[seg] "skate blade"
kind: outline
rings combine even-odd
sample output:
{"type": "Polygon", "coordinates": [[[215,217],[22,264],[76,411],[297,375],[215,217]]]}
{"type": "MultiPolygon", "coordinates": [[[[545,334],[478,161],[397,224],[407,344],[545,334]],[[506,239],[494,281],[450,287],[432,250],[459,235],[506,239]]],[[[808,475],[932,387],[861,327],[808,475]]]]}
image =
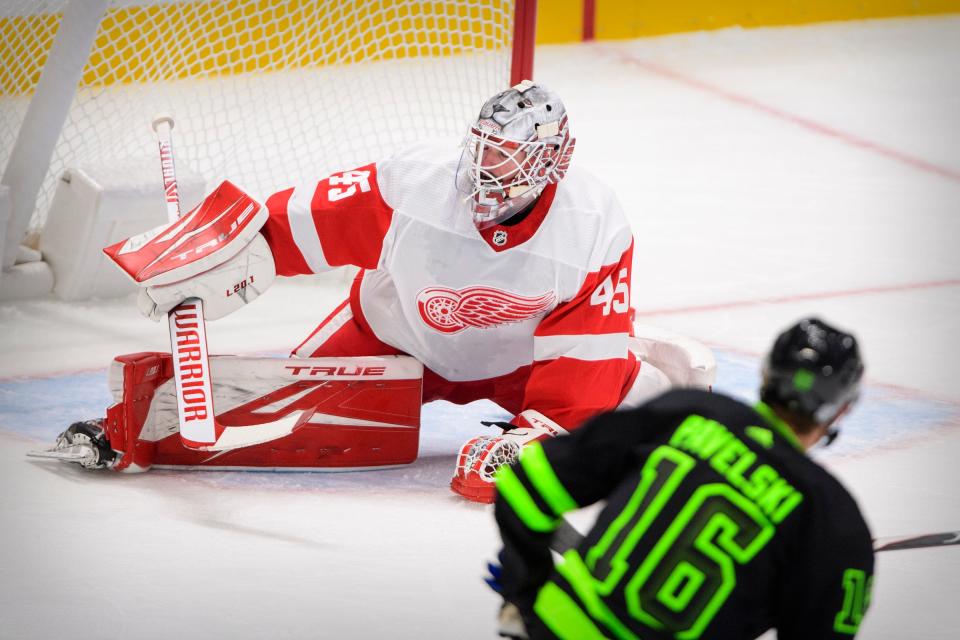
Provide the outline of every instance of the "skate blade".
{"type": "Polygon", "coordinates": [[[48,459],[54,459],[69,462],[83,463],[94,458],[95,452],[91,446],[83,444],[77,444],[57,449],[41,450],[28,451],[26,455],[30,457],[48,459]]]}

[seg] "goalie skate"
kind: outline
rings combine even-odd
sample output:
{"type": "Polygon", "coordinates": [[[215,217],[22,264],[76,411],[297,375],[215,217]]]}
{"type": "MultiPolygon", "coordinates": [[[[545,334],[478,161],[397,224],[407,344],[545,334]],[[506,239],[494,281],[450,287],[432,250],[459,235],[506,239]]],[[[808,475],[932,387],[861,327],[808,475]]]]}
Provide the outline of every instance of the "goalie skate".
{"type": "Polygon", "coordinates": [[[39,450],[28,452],[28,456],[32,457],[58,460],[77,463],[88,469],[98,469],[109,468],[116,459],[116,454],[108,445],[105,438],[102,418],[74,423],[59,435],[53,447],[46,450],[39,450]]]}

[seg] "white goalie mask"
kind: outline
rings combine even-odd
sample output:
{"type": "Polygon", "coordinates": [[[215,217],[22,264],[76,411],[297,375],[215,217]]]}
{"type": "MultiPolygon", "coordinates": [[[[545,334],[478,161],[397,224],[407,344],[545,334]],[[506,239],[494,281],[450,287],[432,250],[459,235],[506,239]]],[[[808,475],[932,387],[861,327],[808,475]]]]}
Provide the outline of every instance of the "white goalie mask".
{"type": "Polygon", "coordinates": [[[506,221],[535,201],[547,184],[560,182],[567,170],[576,140],[570,138],[565,107],[557,95],[543,86],[526,80],[513,87],[496,95],[485,103],[464,142],[464,147],[457,173],[457,188],[469,200],[475,224],[481,230],[506,221]]]}

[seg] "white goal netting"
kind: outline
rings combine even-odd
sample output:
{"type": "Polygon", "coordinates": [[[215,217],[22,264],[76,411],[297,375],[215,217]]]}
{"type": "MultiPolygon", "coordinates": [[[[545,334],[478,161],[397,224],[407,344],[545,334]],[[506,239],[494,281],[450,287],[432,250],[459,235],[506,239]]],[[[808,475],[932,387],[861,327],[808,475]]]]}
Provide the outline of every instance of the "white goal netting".
{"type": "MultiPolygon", "coordinates": [[[[178,163],[203,175],[209,185],[226,177],[260,197],[298,182],[375,159],[415,139],[445,137],[455,144],[486,97],[509,84],[514,0],[270,0],[138,1],[112,1],[100,21],[95,41],[44,178],[29,225],[34,236],[42,229],[56,183],[64,168],[90,164],[118,166],[157,153],[149,122],[156,113],[167,112],[175,118],[174,144],[178,163]]],[[[60,24],[66,0],[8,0],[0,10],[0,168],[6,169],[13,145],[60,24]]]]}

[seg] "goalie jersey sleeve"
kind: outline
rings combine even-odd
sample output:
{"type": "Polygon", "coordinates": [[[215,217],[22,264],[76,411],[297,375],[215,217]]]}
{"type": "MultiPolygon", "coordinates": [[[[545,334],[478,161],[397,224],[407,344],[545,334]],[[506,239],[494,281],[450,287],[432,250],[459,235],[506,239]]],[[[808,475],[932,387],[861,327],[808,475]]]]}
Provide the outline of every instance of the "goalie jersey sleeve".
{"type": "Polygon", "coordinates": [[[577,428],[589,417],[617,407],[633,380],[637,362],[627,346],[631,328],[630,309],[630,291],[633,239],[627,227],[620,233],[599,269],[587,274],[579,291],[571,300],[561,303],[542,320],[534,332],[534,360],[524,396],[523,408],[539,411],[567,429],[577,428]]]}
{"type": "Polygon", "coordinates": [[[527,445],[518,463],[499,472],[495,513],[504,543],[503,595],[526,612],[533,627],[542,630],[531,637],[630,637],[622,631],[644,638],[753,638],[774,627],[782,640],[854,638],[869,604],[873,567],[871,535],[851,495],[831,476],[802,452],[792,432],[764,404],[752,408],[719,394],[688,390],[671,391],[635,410],[604,414],[568,436],[527,445]],[[606,499],[596,524],[576,549],[567,552],[555,570],[548,545],[563,513],[606,499]],[[564,635],[563,628],[576,628],[574,635],[564,635]]]}
{"type": "Polygon", "coordinates": [[[393,210],[384,200],[377,182],[377,164],[370,164],[355,169],[334,174],[320,181],[314,186],[297,187],[276,193],[267,200],[269,219],[262,231],[273,253],[278,275],[286,276],[320,273],[339,266],[352,265],[367,269],[376,269],[382,252],[384,239],[391,222],[393,210]]]}

